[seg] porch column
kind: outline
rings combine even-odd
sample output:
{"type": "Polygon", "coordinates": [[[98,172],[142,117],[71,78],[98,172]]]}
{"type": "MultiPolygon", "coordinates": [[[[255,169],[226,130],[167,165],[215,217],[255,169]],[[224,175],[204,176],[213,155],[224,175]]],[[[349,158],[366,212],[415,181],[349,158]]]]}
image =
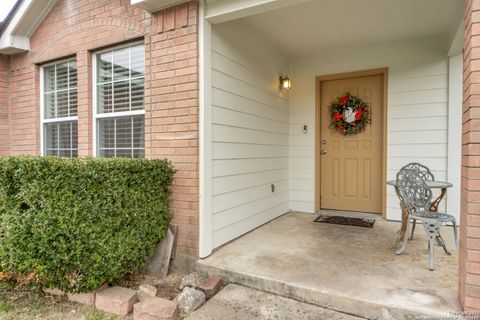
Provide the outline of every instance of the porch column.
{"type": "Polygon", "coordinates": [[[198,1],[191,1],[153,13],[152,26],[149,34],[145,38],[146,55],[145,60],[145,154],[147,158],[156,159],[166,158],[172,161],[176,169],[175,179],[172,189],[171,211],[174,215],[173,223],[179,225],[176,260],[183,259],[179,256],[197,257],[199,244],[199,118],[198,36],[198,1]]]}
{"type": "Polygon", "coordinates": [[[480,0],[465,0],[464,23],[465,23],[464,54],[463,103],[462,146],[462,172],[461,195],[461,218],[459,264],[459,299],[462,306],[465,310],[480,310],[480,0]]]}

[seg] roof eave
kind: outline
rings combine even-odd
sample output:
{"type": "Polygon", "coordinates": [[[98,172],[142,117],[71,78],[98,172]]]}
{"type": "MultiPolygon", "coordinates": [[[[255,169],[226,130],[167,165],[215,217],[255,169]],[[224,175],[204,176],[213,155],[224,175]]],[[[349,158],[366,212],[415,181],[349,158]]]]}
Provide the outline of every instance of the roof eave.
{"type": "Polygon", "coordinates": [[[151,13],[170,7],[184,2],[187,2],[189,0],[132,0],[130,1],[131,5],[139,7],[151,13]]]}
{"type": "Polygon", "coordinates": [[[24,0],[19,3],[18,7],[13,13],[8,23],[0,36],[0,54],[12,55],[30,50],[30,37],[51,9],[56,0],[24,0]]]}
{"type": "Polygon", "coordinates": [[[2,35],[6,28],[9,24],[14,14],[20,5],[20,2],[21,4],[22,0],[17,0],[11,9],[8,14],[2,22],[0,22],[0,36],[2,35]]]}

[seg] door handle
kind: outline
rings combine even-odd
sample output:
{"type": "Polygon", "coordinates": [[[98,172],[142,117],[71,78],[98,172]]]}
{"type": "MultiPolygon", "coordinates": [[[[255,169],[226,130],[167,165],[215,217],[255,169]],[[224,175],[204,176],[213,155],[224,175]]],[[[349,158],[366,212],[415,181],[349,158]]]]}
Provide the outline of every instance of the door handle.
{"type": "Polygon", "coordinates": [[[327,151],[324,149],[323,148],[320,152],[321,155],[323,155],[327,154],[327,151]]]}

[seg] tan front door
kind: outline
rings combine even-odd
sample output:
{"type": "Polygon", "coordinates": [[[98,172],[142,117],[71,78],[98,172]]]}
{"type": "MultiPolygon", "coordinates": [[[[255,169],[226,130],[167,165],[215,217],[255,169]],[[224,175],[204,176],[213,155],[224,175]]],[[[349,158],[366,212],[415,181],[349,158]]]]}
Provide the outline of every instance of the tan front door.
{"type": "Polygon", "coordinates": [[[384,137],[383,122],[384,111],[383,104],[383,75],[376,75],[338,80],[321,81],[321,105],[320,133],[321,165],[321,196],[320,200],[321,208],[328,209],[382,213],[383,171],[383,141],[384,137]],[[330,117],[329,104],[339,96],[343,96],[347,92],[359,96],[369,107],[372,121],[363,132],[350,136],[345,136],[329,128],[330,117]]]}

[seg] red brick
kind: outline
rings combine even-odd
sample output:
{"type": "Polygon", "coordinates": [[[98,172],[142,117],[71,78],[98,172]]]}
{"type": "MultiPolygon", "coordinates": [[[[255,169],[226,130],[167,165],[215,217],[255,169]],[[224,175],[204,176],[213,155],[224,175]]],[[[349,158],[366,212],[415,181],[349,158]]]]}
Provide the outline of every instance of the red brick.
{"type": "Polygon", "coordinates": [[[93,306],[95,305],[95,292],[89,292],[85,293],[69,293],[67,296],[70,301],[86,305],[93,306]]]}
{"type": "Polygon", "coordinates": [[[175,29],[175,9],[173,8],[169,8],[165,10],[164,15],[164,31],[170,31],[175,29]]]}
{"type": "Polygon", "coordinates": [[[183,4],[185,5],[179,6],[177,7],[176,18],[176,28],[182,28],[187,26],[188,24],[188,4],[183,4]]]}
{"type": "Polygon", "coordinates": [[[480,76],[477,71],[480,70],[480,61],[471,59],[478,59],[480,52],[480,29],[479,25],[471,23],[480,21],[480,16],[478,10],[480,6],[480,0],[466,1],[464,20],[465,24],[464,59],[464,92],[462,140],[462,190],[461,194],[462,204],[462,220],[466,222],[460,227],[459,278],[459,297],[461,305],[467,310],[480,310],[480,292],[478,284],[480,283],[480,238],[480,216],[476,215],[479,211],[480,193],[478,192],[480,175],[480,143],[480,136],[478,132],[480,128],[480,111],[478,107],[480,103],[480,76]]]}
{"type": "MultiPolygon", "coordinates": [[[[467,310],[480,310],[480,298],[470,296],[466,296],[465,299],[463,306],[464,304],[464,309],[467,310]]],[[[466,295],[468,294],[466,293],[465,293],[466,295]]]]}
{"type": "Polygon", "coordinates": [[[100,310],[109,313],[115,314],[120,316],[124,316],[129,314],[133,309],[134,304],[138,301],[136,291],[128,289],[121,287],[112,287],[105,289],[101,290],[96,293],[95,303],[95,307],[100,310]]]}
{"type": "Polygon", "coordinates": [[[202,291],[205,295],[207,299],[209,299],[219,292],[223,285],[223,281],[221,277],[217,276],[211,276],[202,282],[197,288],[198,290],[202,291]]]}
{"type": "Polygon", "coordinates": [[[177,171],[179,193],[174,204],[186,220],[193,221],[193,225],[179,218],[179,237],[189,240],[178,245],[177,253],[196,256],[198,249],[198,169],[199,163],[198,152],[198,117],[199,111],[198,88],[198,1],[192,1],[151,14],[141,9],[132,7],[129,0],[103,1],[91,0],[74,1],[58,0],[32,35],[30,44],[31,50],[22,55],[0,56],[0,155],[40,154],[40,89],[39,84],[40,72],[39,64],[75,55],[78,68],[78,150],[80,156],[91,156],[93,147],[92,116],[92,51],[143,37],[145,41],[145,126],[146,158],[162,158],[166,156],[173,161],[177,171]]]}

